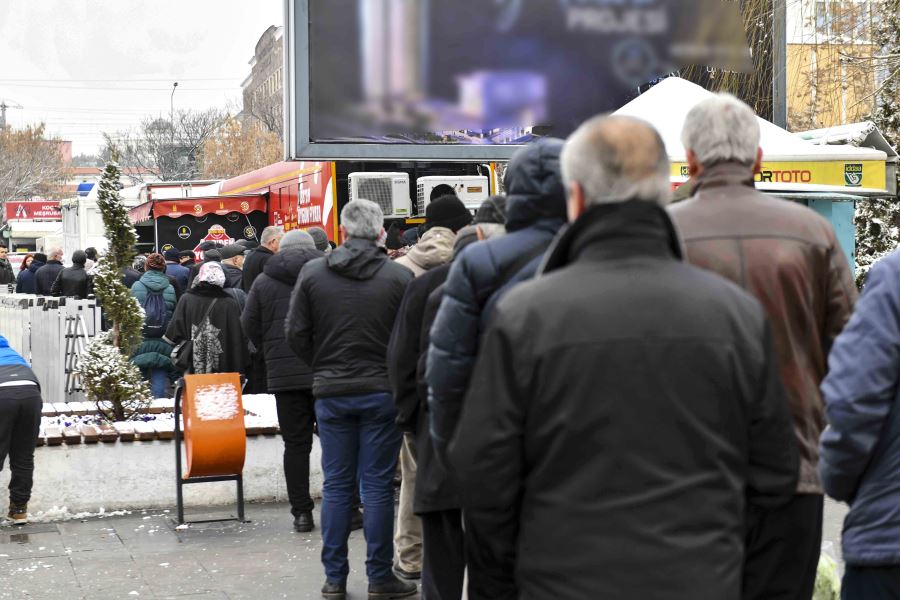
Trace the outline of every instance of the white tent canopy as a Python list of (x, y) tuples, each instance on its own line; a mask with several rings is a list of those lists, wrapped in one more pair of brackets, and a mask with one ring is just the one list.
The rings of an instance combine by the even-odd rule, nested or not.
[[(637, 117), (650, 122), (661, 134), (671, 160), (684, 163), (686, 156), (681, 141), (681, 133), (685, 119), (692, 108), (714, 94), (691, 82), (680, 78), (673, 77), (664, 80), (640, 96), (619, 109), (615, 114)], [(885, 153), (877, 150), (847, 146), (826, 146), (813, 144), (759, 117), (761, 131), (761, 145), (766, 161), (817, 161), (868, 160), (885, 161), (887, 157)]]

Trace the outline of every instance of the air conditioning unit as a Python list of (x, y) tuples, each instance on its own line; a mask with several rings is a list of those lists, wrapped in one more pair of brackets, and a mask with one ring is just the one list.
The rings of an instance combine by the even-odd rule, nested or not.
[(349, 174), (349, 200), (365, 199), (374, 202), (380, 206), (386, 218), (406, 218), (411, 216), (411, 201), (409, 197), (409, 175), (405, 173), (358, 172)]
[(489, 196), (489, 182), (487, 176), (428, 176), (417, 179), (417, 215), (424, 216), (427, 205), (432, 201), (449, 192), (444, 186), (449, 187), (470, 211), (476, 211)]

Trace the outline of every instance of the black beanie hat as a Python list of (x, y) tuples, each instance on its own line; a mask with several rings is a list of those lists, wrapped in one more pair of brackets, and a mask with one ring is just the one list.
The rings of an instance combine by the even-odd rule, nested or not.
[(44, 253), (35, 253), (33, 256), (34, 261), (43, 262), (41, 263), (46, 263), (48, 259), (47, 255)]
[(427, 229), (434, 227), (444, 227), (452, 230), (454, 233), (472, 222), (472, 215), (459, 198), (454, 195), (447, 195), (435, 200), (428, 205), (426, 209), (426, 219), (425, 224)]
[(487, 223), (506, 224), (506, 196), (491, 196), (482, 203), (476, 214), (475, 223)]
[(163, 255), (166, 261), (178, 262), (180, 257), (180, 253), (177, 247), (169, 250), (165, 251)]

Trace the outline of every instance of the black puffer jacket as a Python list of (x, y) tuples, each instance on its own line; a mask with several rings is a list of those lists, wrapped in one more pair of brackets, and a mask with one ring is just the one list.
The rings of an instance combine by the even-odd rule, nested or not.
[(266, 365), (267, 387), (270, 392), (309, 390), (312, 386), (312, 370), (291, 349), (285, 336), (285, 325), (292, 293), (300, 272), (305, 263), (325, 255), (318, 250), (302, 248), (292, 248), (269, 257), (263, 272), (252, 285), (241, 319), (245, 333), (256, 348), (262, 348)]
[(35, 273), (35, 290), (38, 295), (51, 296), (53, 285), (60, 272), (65, 268), (61, 262), (57, 260), (50, 260)]
[(795, 489), (799, 457), (767, 318), (757, 300), (724, 279), (681, 262), (679, 241), (666, 212), (658, 206), (641, 201), (592, 208), (575, 223), (549, 255), (547, 273), (514, 289), (500, 301), (482, 344), (457, 433), (448, 453), (463, 486), (464, 510), (497, 535), (485, 538), (479, 552), (494, 558), (496, 581), (508, 580), (508, 588), (469, 597), (582, 599), (587, 598), (740, 599), (747, 506), (774, 506), (791, 498)]
[(76, 264), (62, 270), (53, 284), (51, 291), (53, 296), (70, 297), (80, 299), (86, 299), (92, 292), (92, 282), (93, 278), (87, 274), (83, 265)]
[(496, 292), (515, 277), (525, 279), (535, 272), (544, 252), (566, 220), (566, 198), (560, 172), (559, 159), (563, 144), (561, 140), (545, 139), (522, 150), (512, 158), (505, 177), (508, 210), (507, 235), (468, 247), (454, 262), (446, 284), (444, 298), (431, 332), (431, 342), (428, 355), (427, 380), (431, 396), (429, 400), (432, 433), (437, 450), (442, 451), (454, 430), (478, 350), (479, 340), (489, 316), (488, 306)]
[(387, 372), (386, 353), (394, 322), (407, 285), (414, 278), (411, 271), (394, 263), (371, 240), (351, 239), (326, 257), (309, 262), (303, 268), (292, 295), (286, 330), (288, 341), (295, 353), (312, 366), (314, 374), (313, 392), (316, 398), (364, 394), (391, 391)]

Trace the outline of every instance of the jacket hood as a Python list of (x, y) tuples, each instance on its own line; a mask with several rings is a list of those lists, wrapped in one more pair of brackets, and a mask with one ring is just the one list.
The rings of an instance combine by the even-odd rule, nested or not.
[(140, 282), (148, 288), (148, 290), (155, 292), (162, 292), (170, 285), (170, 281), (163, 273), (156, 271), (149, 271), (141, 275)]
[(669, 256), (676, 260), (682, 260), (683, 252), (679, 236), (667, 211), (656, 203), (638, 200), (627, 202), (597, 205), (583, 213), (570, 227), (563, 230), (551, 247), (539, 272), (545, 273), (562, 268), (574, 262), (583, 254), (588, 253), (606, 259), (620, 259), (635, 256), (656, 255)]
[(351, 238), (326, 257), (326, 264), (329, 269), (345, 277), (360, 280), (368, 280), (375, 276), (386, 263), (388, 259), (385, 253), (377, 247), (374, 241), (355, 238)]
[(453, 258), (453, 249), (456, 236), (451, 229), (441, 227), (433, 227), (426, 232), (415, 246), (413, 246), (405, 256), (419, 267), (426, 270), (448, 263)]
[(31, 271), (32, 273), (36, 272), (39, 268), (45, 265), (47, 263), (36, 261), (38, 260), (33, 260), (31, 264), (29, 266), (27, 270)]
[(560, 170), (560, 156), (563, 146), (563, 140), (546, 138), (530, 145), (517, 152), (510, 161), (504, 179), (504, 183), (507, 194), (507, 216), (506, 229), (510, 232), (527, 227), (542, 219), (557, 219), (565, 221), (567, 217), (566, 195)]
[(296, 247), (275, 253), (274, 256), (267, 261), (264, 267), (263, 272), (270, 277), (278, 281), (291, 286), (295, 284), (298, 278), (300, 270), (309, 261), (325, 256), (325, 254), (319, 250), (299, 247)]

